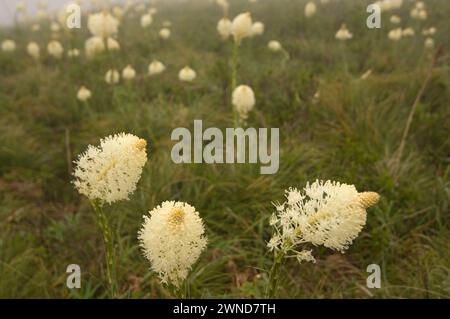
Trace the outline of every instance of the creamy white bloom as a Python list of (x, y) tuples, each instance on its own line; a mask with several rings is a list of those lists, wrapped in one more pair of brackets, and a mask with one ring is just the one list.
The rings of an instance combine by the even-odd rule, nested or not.
[(86, 196), (91, 200), (97, 200), (103, 203), (112, 203), (121, 200), (128, 199), (130, 194), (135, 191), (137, 182), (139, 181), (143, 168), (147, 160), (146, 147), (146, 141), (134, 135), (130, 134), (121, 133), (109, 136), (100, 140), (100, 147), (89, 145), (86, 151), (80, 155), (75, 163), (76, 167), (73, 174), (75, 178), (74, 184), (79, 193)]
[(189, 82), (193, 81), (196, 77), (196, 72), (188, 66), (185, 66), (184, 68), (180, 70), (178, 76), (179, 76), (179, 80), (187, 82)]
[(304, 12), (304, 13), (307, 18), (314, 16), (317, 11), (317, 7), (315, 3), (313, 2), (308, 2), (305, 7)]
[(149, 7), (148, 13), (152, 15), (156, 14), (158, 11), (155, 7), (151, 7), (150, 9)]
[(144, 222), (142, 227), (139, 232), (138, 237), (145, 256), (150, 262), (152, 270), (158, 273), (162, 283), (167, 284), (171, 284), (177, 287), (181, 285), (188, 275), (189, 271), (207, 245), (207, 240), (203, 222), (195, 208), (187, 203), (171, 201), (165, 201), (159, 206), (150, 211), (148, 216), (144, 216)]
[(393, 24), (397, 24), (401, 23), (401, 17), (398, 16), (398, 15), (394, 15), (390, 17), (390, 22)]
[(98, 54), (102, 53), (105, 49), (105, 44), (102, 38), (100, 37), (95, 36), (91, 37), (85, 41), (85, 53), (88, 58), (91, 58)]
[(126, 80), (130, 80), (134, 79), (136, 75), (136, 71), (135, 70), (131, 65), (127, 65), (122, 71), (122, 78)]
[(416, 7), (410, 11), (410, 15), (413, 19), (420, 20), (426, 20), (428, 16), (427, 11), (424, 9), (420, 9)]
[(286, 192), (286, 200), (283, 204), (277, 205), (277, 210), (271, 220), (276, 232), (277, 245), (271, 244), (273, 249), (282, 250), (286, 253), (295, 252), (295, 248), (301, 244), (310, 243), (316, 246), (322, 245), (337, 251), (344, 252), (358, 235), (366, 222), (366, 208), (372, 206), (378, 202), (380, 196), (373, 192), (358, 193), (354, 185), (349, 185), (331, 181), (315, 181), (312, 185), (308, 183), (302, 191), (291, 187)]
[(435, 27), (431, 27), (427, 29), (423, 29), (422, 34), (425, 36), (431, 36), (435, 34), (437, 30)]
[(161, 61), (154, 60), (149, 64), (148, 69), (149, 75), (154, 75), (159, 74), (165, 71), (166, 68), (163, 63), (159, 62)]
[(399, 41), (402, 37), (402, 35), (403, 33), (401, 28), (397, 28), (392, 30), (388, 33), (388, 38), (393, 41)]
[(35, 42), (29, 42), (26, 49), (28, 54), (33, 58), (37, 60), (40, 58), (40, 49), (39, 45)]
[(247, 12), (245, 13), (240, 14), (233, 19), (231, 27), (231, 32), (234, 38), (234, 41), (239, 45), (243, 38), (250, 37), (252, 34), (252, 24), (253, 26), (251, 14)]
[(231, 34), (231, 21), (227, 18), (223, 18), (218, 22), (217, 26), (217, 30), (221, 36), (224, 40), (228, 39), (228, 38)]
[(162, 28), (159, 32), (159, 35), (161, 39), (165, 40), (169, 38), (171, 34), (171, 33), (170, 29), (166, 28)]
[(116, 84), (119, 82), (120, 78), (120, 74), (117, 70), (111, 69), (110, 71), (109, 69), (105, 75), (105, 79), (106, 83), (111, 84)]
[(59, 32), (61, 28), (59, 24), (58, 23), (53, 21), (50, 26), (50, 30), (53, 32)]
[(112, 12), (114, 16), (115, 17), (120, 20), (121, 20), (125, 12), (123, 8), (119, 6), (115, 6), (112, 8)]
[(345, 24), (342, 24), (340, 28), (337, 32), (335, 36), (336, 39), (343, 41), (349, 40), (353, 38), (353, 34), (348, 30)]
[(140, 19), (140, 23), (142, 28), (146, 28), (150, 26), (152, 24), (153, 20), (152, 15), (150, 13), (142, 15)]
[(275, 40), (273, 40), (268, 43), (268, 47), (271, 51), (276, 52), (281, 50), (282, 48), (281, 44), (279, 44), (281, 43)]
[(402, 30), (402, 37), (410, 37), (415, 35), (415, 32), (413, 28), (409, 27)]
[(120, 45), (118, 41), (115, 39), (110, 37), (106, 39), (107, 47), (107, 48), (109, 51), (113, 51), (120, 50)]
[(59, 41), (53, 40), (49, 42), (47, 46), (47, 52), (53, 57), (59, 59), (62, 57), (64, 50), (64, 49), (62, 45)]
[(244, 85), (240, 85), (233, 90), (232, 97), (232, 104), (236, 107), (236, 111), (239, 113), (240, 119), (244, 121), (248, 118), (248, 114), (253, 108), (255, 104), (255, 96), (253, 91), (250, 86)]
[(434, 39), (430, 37), (428, 37), (427, 39), (426, 37), (425, 43), (425, 47), (428, 49), (433, 49), (435, 45)]
[(7, 40), (2, 41), (1, 46), (2, 51), (5, 52), (14, 52), (16, 48), (16, 44), (13, 40), (9, 39), (5, 39)]
[(261, 22), (254, 22), (252, 26), (252, 36), (262, 35), (264, 32), (264, 24)]
[(419, 9), (424, 9), (425, 7), (425, 3), (422, 1), (418, 1), (415, 5), (416, 8)]
[(90, 90), (88, 90), (85, 86), (81, 86), (77, 93), (77, 99), (83, 102), (84, 102), (91, 98), (92, 94)]
[(382, 12), (397, 9), (401, 7), (403, 3), (403, 0), (381, 0), (376, 2), (376, 4), (378, 4)]
[(74, 58), (79, 56), (80, 55), (80, 51), (76, 48), (72, 49), (69, 49), (67, 52), (67, 56), (70, 58)]
[(107, 38), (117, 34), (119, 25), (119, 21), (117, 19), (107, 12), (100, 12), (93, 14), (89, 15), (88, 20), (88, 29), (94, 36), (98, 36), (103, 38)]

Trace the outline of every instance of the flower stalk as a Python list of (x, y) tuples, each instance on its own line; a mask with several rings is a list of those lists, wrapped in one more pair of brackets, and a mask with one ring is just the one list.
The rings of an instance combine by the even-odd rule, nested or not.
[(283, 250), (277, 250), (274, 254), (274, 262), (270, 271), (269, 278), (268, 286), (267, 287), (265, 297), (271, 299), (271, 298), (275, 298), (277, 290), (280, 274), (285, 255)]
[(117, 287), (115, 277), (115, 270), (114, 268), (115, 264), (114, 249), (114, 245), (112, 235), (106, 215), (104, 213), (101, 203), (95, 200), (90, 202), (96, 215), (96, 221), (102, 233), (105, 248), (105, 252), (107, 269), (107, 279), (110, 291), (111, 298), (115, 298), (117, 295)]
[[(238, 59), (238, 53), (239, 43), (236, 41), (234, 41), (233, 48), (232, 59), (232, 63), (231, 68), (232, 66), (231, 81), (231, 87), (230, 92), (233, 92), (237, 85), (237, 79)], [(237, 111), (235, 106), (232, 105), (233, 114), (234, 126), (235, 129), (238, 125), (239, 120)]]

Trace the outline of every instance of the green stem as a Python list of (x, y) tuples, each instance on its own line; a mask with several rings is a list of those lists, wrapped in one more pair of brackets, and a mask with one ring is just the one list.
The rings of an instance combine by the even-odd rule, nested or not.
[(171, 291), (172, 296), (176, 299), (186, 299), (187, 297), (187, 283), (183, 283), (180, 287), (170, 284), (169, 286), (169, 290)]
[[(233, 92), (237, 85), (237, 79), (238, 59), (238, 51), (239, 45), (240, 44), (235, 41), (234, 42), (233, 48), (232, 63), (231, 86), (231, 93)], [(234, 124), (234, 128), (237, 128), (238, 124), (238, 115), (235, 106), (232, 105), (233, 113)]]
[(265, 297), (268, 298), (274, 298), (276, 294), (282, 263), (283, 265), (284, 257), (284, 252), (280, 250), (280, 251), (275, 252), (274, 257), (274, 262), (270, 271), (269, 280), (269, 282), (267, 288)]
[(114, 267), (115, 263), (114, 256), (114, 244), (112, 238), (112, 234), (105, 214), (104, 213), (102, 206), (98, 201), (92, 201), (91, 204), (95, 212), (96, 216), (96, 221), (102, 232), (105, 247), (107, 270), (107, 279), (110, 290), (110, 294), (113, 299), (117, 296), (115, 277), (114, 274)]

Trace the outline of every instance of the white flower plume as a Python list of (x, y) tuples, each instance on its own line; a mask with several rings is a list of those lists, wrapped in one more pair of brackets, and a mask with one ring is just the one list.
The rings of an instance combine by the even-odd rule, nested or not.
[[(349, 185), (331, 181), (315, 181), (312, 185), (308, 183), (302, 191), (292, 188), (286, 189), (286, 201), (282, 204), (276, 206), (277, 210), (269, 222), (277, 230), (268, 245), (271, 250), (276, 249), (284, 250), (286, 254), (290, 252), (299, 253), (294, 249), (301, 244), (310, 243), (316, 246), (322, 245), (337, 251), (344, 252), (358, 235), (366, 222), (366, 208), (376, 204), (379, 199), (379, 194), (372, 192), (358, 193), (354, 185)], [(303, 252), (298, 259), (313, 261), (312, 256)]]
[(121, 134), (112, 135), (102, 139), (99, 147), (89, 145), (86, 151), (78, 157), (77, 161), (75, 161), (76, 167), (73, 174), (75, 178), (74, 184), (79, 193), (85, 195), (91, 200), (99, 200), (103, 203), (111, 203), (128, 198), (130, 194), (134, 192), (141, 175), (143, 167), (147, 161), (146, 146), (146, 141), (131, 134), (119, 133)]
[(150, 216), (144, 216), (144, 223), (142, 228), (139, 232), (138, 238), (143, 249), (145, 257), (150, 261), (152, 269), (159, 274), (160, 279), (164, 283), (170, 283), (179, 287), (187, 276), (190, 269), (206, 246), (207, 240), (204, 234), (204, 227), (203, 222), (198, 213), (193, 206), (183, 202), (166, 201), (149, 212)]

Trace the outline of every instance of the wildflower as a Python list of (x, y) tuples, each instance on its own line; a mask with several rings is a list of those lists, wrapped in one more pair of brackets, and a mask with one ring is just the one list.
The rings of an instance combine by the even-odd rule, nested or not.
[(401, 28), (391, 30), (388, 34), (388, 38), (393, 41), (399, 41), (402, 37), (402, 35), (403, 33)]
[(112, 12), (114, 16), (115, 17), (120, 20), (121, 20), (124, 14), (124, 9), (119, 6), (115, 6), (112, 8)]
[(342, 24), (340, 28), (337, 32), (335, 36), (336, 39), (343, 41), (349, 40), (353, 38), (353, 34), (351, 33), (350, 33), (345, 24)]
[(150, 26), (152, 24), (153, 20), (152, 15), (148, 13), (141, 16), (140, 23), (142, 28), (146, 28)]
[(252, 36), (261, 35), (264, 33), (264, 24), (261, 22), (254, 22), (252, 26)]
[(153, 60), (149, 65), (148, 69), (149, 75), (154, 75), (162, 73), (166, 68), (163, 63), (159, 62), (161, 61)]
[(401, 23), (401, 18), (398, 16), (396, 15), (394, 15), (390, 17), (390, 22), (393, 24), (397, 24)]
[(302, 251), (297, 253), (296, 256), (296, 258), (299, 263), (306, 262), (310, 262), (315, 263), (316, 261), (314, 257), (312, 255), (312, 250), (302, 250)]
[(221, 36), (224, 40), (228, 39), (228, 38), (231, 34), (231, 21), (227, 18), (223, 18), (218, 22), (217, 26), (217, 30)]
[(147, 161), (146, 146), (146, 141), (131, 134), (119, 133), (121, 134), (111, 135), (101, 140), (99, 147), (89, 145), (86, 151), (80, 155), (75, 163), (76, 167), (73, 174), (75, 178), (74, 184), (79, 193), (86, 196), (92, 201), (97, 200), (101, 202), (110, 204), (117, 201), (127, 199), (135, 191), (137, 182), (139, 181), (143, 167)]
[(56, 22), (53, 21), (50, 26), (50, 30), (53, 32), (59, 32), (60, 30), (60, 25)]
[(171, 33), (170, 29), (166, 28), (162, 28), (159, 33), (160, 38), (164, 40), (166, 40), (170, 37)]
[(195, 208), (187, 203), (171, 201), (166, 201), (149, 212), (149, 216), (144, 216), (144, 222), (142, 227), (139, 232), (138, 237), (145, 256), (151, 263), (151, 267), (159, 276), (162, 283), (173, 285), (179, 287), (187, 277), (189, 271), (207, 245), (207, 239), (204, 234), (205, 231), (203, 222)]
[(190, 82), (194, 80), (196, 77), (196, 72), (188, 66), (185, 67), (179, 71), (179, 79), (182, 81)]
[(48, 43), (47, 48), (48, 53), (55, 58), (59, 59), (61, 58), (64, 51), (63, 47), (59, 41), (53, 40)]
[(425, 44), (425, 48), (429, 49), (433, 49), (435, 44), (434, 40), (432, 39), (434, 38), (429, 37), (427, 39), (426, 37)]
[(109, 84), (116, 84), (118, 83), (120, 79), (120, 75), (118, 71), (113, 69), (109, 69), (111, 70), (108, 70), (105, 76), (105, 81)]
[(280, 43), (280, 42), (273, 40), (268, 43), (268, 47), (271, 51), (276, 52), (281, 50), (282, 48), (281, 44)]
[(242, 39), (246, 37), (250, 37), (252, 34), (252, 20), (251, 15), (249, 12), (245, 13), (240, 14), (233, 19), (231, 27), (231, 32), (234, 38), (235, 43), (239, 45), (241, 43)]
[(410, 37), (415, 35), (415, 32), (413, 28), (409, 27), (402, 30), (402, 37)]
[(40, 58), (40, 49), (39, 45), (35, 42), (29, 42), (26, 49), (28, 54), (33, 58), (37, 60)]
[(88, 20), (88, 29), (94, 36), (98, 36), (102, 38), (106, 38), (110, 37), (114, 35), (118, 32), (119, 22), (117, 19), (107, 12), (101, 12), (89, 15)]
[(422, 32), (422, 34), (425, 36), (431, 36), (435, 34), (436, 33), (436, 29), (435, 27), (431, 27), (427, 29), (424, 29)]
[(373, 192), (358, 193), (354, 185), (350, 185), (329, 181), (316, 181), (311, 184), (307, 184), (302, 192), (292, 187), (286, 191), (287, 200), (283, 211), (277, 211), (278, 220), (275, 226), (278, 235), (281, 234), (283, 239), (278, 248), (287, 253), (300, 243), (311, 243), (316, 246), (321, 245), (343, 253), (358, 235), (366, 222), (366, 208), (372, 206), (378, 202), (380, 196)]
[(313, 2), (308, 2), (305, 7), (304, 11), (305, 15), (307, 18), (311, 17), (316, 14), (317, 9), (316, 4)]
[(127, 65), (122, 71), (122, 78), (126, 80), (130, 80), (134, 79), (136, 75), (136, 71), (134, 69), (131, 65)]
[(252, 110), (255, 104), (255, 96), (253, 90), (249, 86), (245, 85), (240, 85), (233, 90), (232, 97), (232, 103), (236, 108), (237, 112), (238, 112), (241, 119), (245, 121), (248, 117), (248, 113)]
[(102, 38), (100, 37), (95, 36), (91, 37), (85, 41), (85, 53), (88, 58), (91, 58), (98, 54), (102, 53), (105, 49), (105, 44)]
[(67, 55), (70, 58), (74, 58), (79, 56), (80, 55), (80, 51), (76, 48), (68, 50)]
[(77, 99), (83, 102), (84, 102), (91, 98), (92, 94), (90, 90), (88, 90), (85, 86), (81, 86), (77, 93)]
[(113, 38), (109, 37), (111, 38), (107, 38), (106, 42), (107, 46), (107, 48), (109, 51), (113, 51), (120, 50), (120, 45), (118, 41)]
[(8, 40), (4, 40), (1, 44), (1, 47), (3, 52), (14, 52), (16, 48), (16, 44), (13, 40), (7, 39)]

